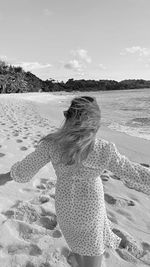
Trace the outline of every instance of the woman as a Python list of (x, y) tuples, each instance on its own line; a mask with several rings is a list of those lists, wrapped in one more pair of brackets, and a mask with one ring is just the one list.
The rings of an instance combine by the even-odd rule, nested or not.
[(126, 157), (120, 154), (114, 143), (109, 142), (103, 139), (96, 138), (96, 134), (100, 126), (101, 115), (100, 110), (95, 97), (82, 96), (73, 99), (68, 110), (64, 112), (65, 120), (63, 125), (55, 132), (49, 134), (41, 139), (35, 151), (26, 156), (23, 160), (14, 164), (11, 168), (10, 175), (6, 175), (3, 182), (12, 178), (17, 182), (27, 182), (46, 164), (51, 161), (53, 165), (57, 178), (55, 197), (55, 204), (57, 219), (61, 230), (67, 243), (75, 257), (80, 267), (101, 267), (102, 257), (106, 247), (114, 249), (119, 248), (122, 239), (113, 233), (111, 223), (107, 217), (104, 199), (104, 194), (102, 182), (100, 176), (104, 169), (109, 170), (118, 176), (129, 187), (150, 195), (150, 169), (144, 167), (137, 163), (132, 162)]

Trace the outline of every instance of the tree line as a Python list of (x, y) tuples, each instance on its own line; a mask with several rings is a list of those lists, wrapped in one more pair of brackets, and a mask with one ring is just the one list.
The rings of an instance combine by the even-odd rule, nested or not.
[(63, 81), (59, 82), (52, 79), (48, 79), (44, 81), (39, 78), (35, 75), (28, 71), (26, 72), (19, 66), (14, 66), (6, 64), (4, 61), (0, 61), (0, 94), (9, 93), (15, 93), (38, 92), (46, 92), (67, 91), (65, 92), (80, 91), (82, 92), (87, 91), (99, 91), (118, 90), (133, 89), (150, 88), (150, 80), (136, 79), (132, 79), (124, 80), (119, 82), (114, 80), (89, 80), (79, 79), (81, 80), (68, 79), (68, 81), (64, 82)]

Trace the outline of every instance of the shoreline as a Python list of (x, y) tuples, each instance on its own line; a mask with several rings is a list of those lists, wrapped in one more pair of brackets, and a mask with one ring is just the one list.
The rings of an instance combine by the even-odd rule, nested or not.
[[(64, 119), (63, 114), (64, 106), (66, 106), (75, 95), (73, 94), (68, 94), (68, 92), (64, 95), (60, 94), (60, 92), (56, 92), (56, 95), (52, 93), (40, 93), (8, 94), (4, 94), (0, 95), (0, 101), (3, 97), (6, 101), (6, 99), (22, 100), (36, 107), (38, 113), (44, 118), (48, 119), (50, 123), (52, 123), (59, 128)], [(148, 147), (150, 147), (150, 141), (143, 138), (130, 135), (124, 132), (121, 132), (102, 125), (99, 130), (97, 134), (98, 138), (102, 138), (115, 143), (120, 153), (125, 155), (131, 160), (139, 163), (143, 163), (150, 164), (150, 148), (148, 151)]]
[(143, 163), (150, 164), (150, 150), (148, 150), (148, 147), (150, 147), (150, 141), (139, 137), (131, 136), (126, 133), (121, 132), (113, 130), (105, 126), (101, 126), (101, 127), (97, 135), (102, 138), (115, 143), (120, 153), (125, 155), (125, 156), (129, 157), (130, 160), (133, 161), (140, 163)]

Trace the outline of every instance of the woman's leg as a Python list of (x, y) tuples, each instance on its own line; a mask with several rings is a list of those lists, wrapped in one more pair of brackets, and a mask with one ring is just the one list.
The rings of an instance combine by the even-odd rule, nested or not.
[(83, 256), (76, 253), (74, 253), (75, 258), (77, 263), (78, 263), (79, 267), (82, 267), (84, 265), (82, 264), (83, 258), (82, 260)]
[(68, 259), (68, 263), (71, 264), (72, 267), (101, 267), (102, 260), (103, 256), (103, 254), (99, 256), (86, 256), (80, 255), (76, 253), (72, 252), (70, 252), (67, 261)]
[(101, 267), (102, 259), (103, 255), (97, 256), (82, 256), (76, 253), (74, 253), (75, 258), (77, 263), (78, 263), (79, 267)]
[(82, 256), (82, 263), (81, 267), (101, 267), (102, 259), (103, 255), (99, 255), (101, 256)]
[(82, 257), (84, 257), (74, 252), (70, 251), (70, 252), (67, 258), (68, 263), (73, 267), (82, 267)]

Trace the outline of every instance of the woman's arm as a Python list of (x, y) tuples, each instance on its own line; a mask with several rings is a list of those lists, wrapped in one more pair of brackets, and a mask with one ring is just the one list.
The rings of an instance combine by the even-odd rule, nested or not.
[(11, 168), (10, 173), (11, 178), (15, 181), (17, 182), (24, 183), (30, 181), (41, 168), (49, 162), (50, 162), (51, 159), (50, 154), (50, 146), (47, 141), (43, 141), (36, 147), (35, 151), (34, 151), (28, 155), (21, 161), (16, 162)]
[(133, 162), (132, 162), (125, 156), (120, 154), (116, 147), (114, 143), (109, 143), (110, 147), (110, 156), (107, 168), (109, 170), (119, 177), (129, 188), (132, 188), (138, 191), (140, 191), (146, 194), (150, 195), (150, 169), (142, 166), (140, 164)]

